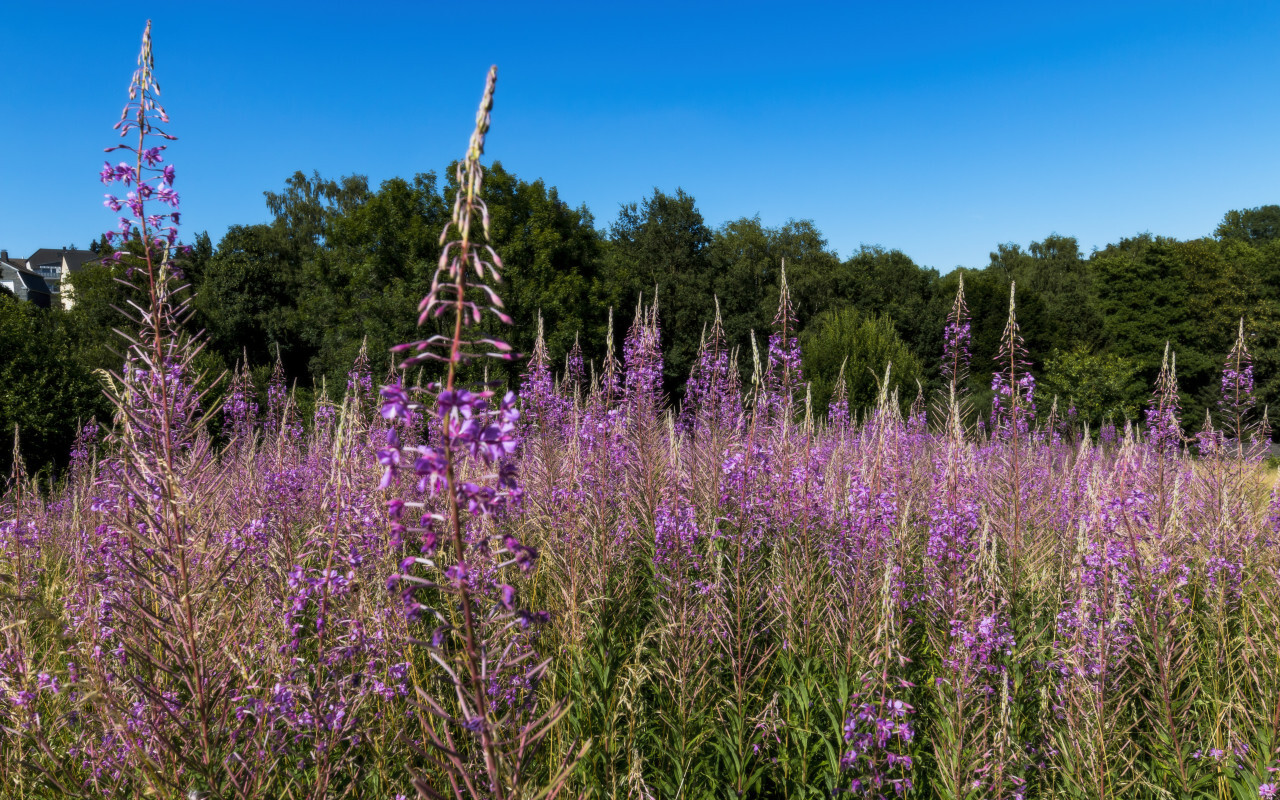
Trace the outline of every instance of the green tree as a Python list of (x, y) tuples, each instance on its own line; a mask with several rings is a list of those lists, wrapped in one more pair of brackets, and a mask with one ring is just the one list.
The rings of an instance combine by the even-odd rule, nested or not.
[(74, 358), (86, 371), (119, 371), (123, 362), (124, 343), (115, 329), (126, 329), (127, 322), (120, 310), (131, 308), (128, 303), (135, 293), (121, 282), (128, 279), (124, 267), (113, 264), (89, 266), (69, 277), (73, 291), (74, 306), (63, 315), (63, 323), (68, 333)]
[[(437, 239), (448, 213), (437, 189), (434, 173), (416, 176), (412, 184), (397, 177), (384, 182), (377, 192), (352, 193), (337, 207), (325, 212), (322, 245), (302, 261), (302, 284), (298, 295), (299, 333), (313, 354), (309, 370), (314, 381), (324, 376), (331, 385), (340, 386), (365, 341), (376, 379), (381, 379), (391, 360), (391, 346), (420, 338), (415, 324), (417, 303), (429, 287), (441, 251)], [(436, 322), (421, 330), (426, 336), (436, 331)], [(305, 244), (304, 230), (291, 236)], [(353, 186), (361, 180), (343, 179)], [(300, 224), (312, 224), (306, 216)]]
[[(990, 379), (997, 366), (996, 361), (1009, 308), (1010, 282), (1004, 271), (990, 266), (984, 270), (964, 270), (966, 298), (972, 321), (972, 384), (975, 389), (975, 404), (981, 407), (984, 393), (989, 392)], [(1016, 298), (1017, 316), (1031, 360), (1032, 373), (1037, 373), (1051, 350), (1048, 340), (1049, 327), (1043, 302), (1035, 291), (1018, 284)], [(945, 314), (954, 298), (958, 270), (941, 283), (935, 297), (934, 314)], [(940, 345), (930, 356), (931, 363), (941, 358)]]
[(1280, 340), (1280, 307), (1274, 282), (1280, 274), (1280, 262), (1272, 241), (1253, 242), (1242, 239), (1201, 239), (1186, 241), (1143, 235), (1111, 245), (1095, 254), (1091, 263), (1112, 351), (1139, 364), (1141, 377), (1149, 386), (1154, 379), (1166, 340), (1177, 353), (1180, 384), (1184, 397), (1184, 419), (1193, 430), (1199, 427), (1206, 410), (1217, 403), (1221, 363), (1233, 341), (1238, 321), (1243, 318), (1256, 361), (1260, 399), (1267, 404), (1277, 399), (1277, 345)]
[(300, 287), (295, 273), (287, 264), (287, 253), (278, 228), (270, 225), (231, 226), (210, 259), (206, 279), (199, 285), (195, 303), (212, 347), (233, 363), (246, 356), (250, 365), (263, 365), (273, 361), (278, 351), (294, 367), (289, 372), (298, 373), (297, 361), (307, 357), (296, 329), (295, 301)]
[(7, 294), (0, 294), (0, 443), (0, 476), (8, 476), (12, 466), (12, 438), (16, 425), (19, 431), (21, 456), (30, 472), (65, 464), (79, 424), (93, 418), (108, 419), (110, 411), (97, 379), (74, 357), (70, 339), (61, 323), (60, 311), (40, 309), (32, 304), (18, 301)]
[(1267, 205), (1249, 209), (1228, 211), (1213, 233), (1217, 237), (1225, 240), (1231, 239), (1255, 242), (1269, 241), (1280, 238), (1280, 205)]
[[(258, 351), (279, 343), (289, 376), (340, 383), (364, 343), (379, 378), (390, 362), (389, 347), (441, 332), (437, 320), (427, 320), (421, 329), (414, 324), (417, 302), (429, 290), (440, 255), (439, 233), (447, 221), (457, 188), (452, 167), (449, 180), (441, 187), (434, 173), (419, 174), (410, 182), (394, 177), (370, 192), (362, 175), (335, 181), (295, 174), (281, 193), (268, 193), (268, 205), (276, 217), (270, 228), (233, 230), (215, 258), (224, 277), (210, 280), (209, 323), (224, 351), (239, 345), (237, 339), (258, 339)], [(483, 198), (488, 206), (493, 245), (503, 258), (505, 285), (498, 289), (515, 323), (500, 333), (524, 350), (532, 347), (539, 310), (543, 315), (553, 358), (565, 354), (580, 331), (603, 333), (603, 310), (590, 300), (603, 244), (588, 210), (565, 205), (554, 187), (522, 181), (495, 162), (487, 171)], [(214, 323), (215, 307), (226, 309), (225, 320)], [(251, 364), (263, 357), (251, 351)], [(290, 352), (303, 354), (291, 362)]]
[(1089, 422), (1095, 429), (1108, 419), (1117, 424), (1137, 418), (1147, 395), (1145, 384), (1137, 378), (1139, 366), (1136, 362), (1113, 353), (1094, 353), (1081, 345), (1069, 351), (1055, 350), (1046, 361), (1038, 390), (1042, 400), (1039, 404), (1045, 412), (1056, 395), (1060, 411), (1065, 412), (1070, 406), (1075, 408), (1081, 420)]
[(920, 363), (898, 335), (893, 321), (885, 316), (864, 314), (853, 308), (831, 309), (821, 314), (801, 336), (804, 377), (810, 382), (815, 415), (825, 416), (843, 363), (850, 411), (864, 410), (874, 405), (887, 367), (891, 364), (889, 391), (899, 389), (899, 399), (905, 410), (917, 395), (917, 382), (923, 376)]
[[(778, 302), (781, 269), (784, 260), (793, 304), (801, 329), (844, 296), (837, 293), (832, 279), (840, 272), (840, 260), (828, 247), (827, 241), (810, 220), (789, 221), (779, 228), (766, 228), (757, 217), (744, 217), (725, 224), (716, 231), (708, 255), (712, 276), (712, 288), (719, 301), (728, 342), (745, 354), (750, 352), (750, 332), (765, 335), (770, 329)], [(709, 322), (712, 315), (711, 303), (704, 300), (702, 321)], [(739, 365), (746, 376), (751, 368), (749, 358), (742, 358)]]
[(1081, 256), (1076, 238), (1052, 234), (1041, 241), (1031, 243), (1027, 251), (1023, 251), (1018, 244), (1001, 244), (990, 255), (990, 269), (1002, 273), (1007, 280), (1016, 281), (1020, 300), (1034, 293), (1043, 305), (1045, 330), (1042, 337), (1049, 348), (1068, 350), (1078, 347), (1097, 347), (1105, 342), (1104, 325), (1093, 283), (1093, 277), (1088, 262)]
[(940, 353), (946, 308), (950, 306), (951, 296), (936, 311), (931, 303), (939, 278), (936, 270), (921, 268), (900, 250), (864, 245), (840, 266), (840, 277), (833, 289), (841, 301), (851, 303), (866, 314), (883, 314), (891, 319), (900, 338), (919, 355)]

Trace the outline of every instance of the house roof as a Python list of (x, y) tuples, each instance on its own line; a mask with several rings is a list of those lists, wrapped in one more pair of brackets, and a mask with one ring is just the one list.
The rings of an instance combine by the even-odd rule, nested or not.
[(38, 274), (21, 268), (18, 272), (29, 291), (45, 293), (50, 293), (50, 288), (44, 278)]
[(27, 261), (28, 267), (35, 267), (55, 264), (60, 265), (65, 257), (68, 268), (72, 272), (76, 272), (87, 262), (97, 259), (99, 255), (89, 250), (77, 250), (42, 248), (33, 253)]
[[(47, 283), (41, 275), (30, 270), (14, 265), (10, 259), (0, 261), (0, 274), (6, 282), (11, 283), (13, 292), (20, 300), (24, 299), (46, 309), (51, 306), (52, 293)], [(12, 285), (16, 280), (16, 285)]]
[(23, 283), (27, 290), (46, 294), (50, 294), (50, 289), (47, 283), (43, 277), (37, 273), (27, 269), (12, 264), (12, 261), (6, 261), (5, 264), (11, 267), (13, 272)]

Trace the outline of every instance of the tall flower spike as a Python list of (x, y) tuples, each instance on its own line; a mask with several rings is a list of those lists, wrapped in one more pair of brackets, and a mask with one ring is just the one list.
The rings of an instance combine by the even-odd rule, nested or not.
[(1146, 413), (1148, 442), (1160, 454), (1171, 454), (1176, 452), (1182, 443), (1182, 434), (1180, 418), (1180, 405), (1176, 372), (1176, 354), (1171, 351), (1169, 343), (1166, 342), (1161, 368), (1157, 378), (1151, 404)]
[[(455, 175), (458, 184), (450, 223), (441, 231), (442, 250), (429, 292), (419, 304), (419, 325), (453, 312), (453, 335), (437, 334), (426, 339), (393, 347), (393, 353), (412, 353), (403, 360), (402, 369), (431, 360), (448, 363), (448, 387), (451, 391), (457, 366), (482, 356), (511, 360), (518, 356), (506, 342), (486, 337), (468, 338), (463, 336), (465, 328), (481, 323), (487, 311), (504, 324), (512, 324), (497, 293), (490, 285), (501, 283), (502, 260), (488, 243), (490, 219), (488, 208), (481, 196), (484, 173), (480, 163), (490, 122), (497, 68), (490, 70), (466, 157), (457, 164)], [(472, 229), (477, 217), (482, 224), (484, 244), (474, 241)], [(458, 239), (449, 241), (450, 230), (457, 230)]]
[(531, 369), (538, 366), (549, 367), (549, 359), (545, 342), (544, 325), (543, 317), (540, 309), (537, 318), (534, 349), (529, 359), (529, 364)]
[(1000, 349), (996, 358), (999, 367), (992, 377), (993, 404), (992, 411), (993, 435), (999, 433), (1025, 433), (1034, 414), (1034, 397), (1035, 381), (1028, 368), (1029, 364), (1025, 345), (1016, 316), (1016, 284), (1011, 282), (1008, 319), (1002, 336)]
[(876, 407), (876, 411), (882, 414), (887, 414), (890, 407), (890, 394), (892, 362), (887, 362), (883, 378), (879, 383)]
[(713, 294), (714, 313), (714, 317), (710, 335), (710, 342), (713, 347), (723, 347), (726, 341), (726, 337), (723, 326), (722, 317), (717, 295)]
[(951, 396), (960, 397), (967, 389), (966, 381), (968, 377), (970, 361), (971, 329), (970, 316), (965, 299), (963, 273), (959, 277), (959, 285), (944, 331), (944, 352), (942, 364), (942, 374), (949, 387)]
[(780, 272), (779, 303), (773, 322), (774, 330), (769, 339), (766, 386), (771, 404), (776, 403), (783, 416), (789, 417), (796, 399), (799, 387), (804, 382), (801, 370), (801, 353), (798, 339), (795, 335), (797, 324), (786, 275), (784, 258)]
[(848, 359), (847, 355), (842, 362), (833, 390), (832, 399), (829, 407), (828, 418), (829, 424), (835, 427), (843, 427), (849, 424), (849, 412), (847, 383), (845, 375)]
[(257, 403), (251, 375), (249, 371), (246, 354), (245, 359), (238, 364), (230, 386), (222, 404), (224, 432), (233, 440), (242, 441), (250, 435), (257, 418)]
[(1201, 430), (1196, 434), (1197, 448), (1201, 456), (1210, 456), (1220, 454), (1222, 447), (1222, 433), (1215, 428), (1211, 410), (1206, 408)]
[(615, 352), (614, 324), (613, 319), (613, 308), (611, 305), (608, 310), (606, 332), (606, 352), (602, 367), (601, 379), (602, 383), (600, 390), (606, 405), (612, 405), (619, 395), (619, 377), (620, 367)]
[(779, 303), (773, 322), (776, 330), (784, 337), (789, 337), (794, 333), (797, 323), (790, 295), (785, 266), (785, 259), (781, 259)]
[[(433, 743), (452, 788), (466, 786), (472, 796), (504, 800), (526, 796), (532, 781), (529, 757), (568, 707), (557, 702), (533, 720), (516, 719), (522, 708), (498, 708), (489, 700), (492, 682), (537, 686), (550, 662), (526, 662), (527, 645), (520, 631), (548, 616), (518, 608), (515, 572), (527, 574), (536, 567), (538, 551), (486, 521), (521, 495), (512, 458), (518, 445), (516, 396), (509, 391), (494, 408), (488, 383), (474, 391), (458, 385), (458, 366), (480, 356), (512, 359), (511, 347), (495, 339), (474, 337), (467, 330), (481, 322), (486, 311), (511, 324), (491, 283), (500, 282), (501, 260), (489, 245), (476, 243), (473, 229), (478, 216), (487, 242), (490, 215), (481, 197), (483, 174), (480, 162), (489, 125), (497, 68), (490, 69), (466, 157), (456, 168), (457, 188), (451, 221), (440, 234), (444, 247), (429, 294), (421, 301), (419, 324), (443, 315), (453, 331), (392, 349), (409, 353), (405, 367), (431, 358), (447, 365), (443, 382), (409, 390), (397, 384), (384, 387), (382, 416), (392, 424), (376, 457), (383, 470), (381, 489), (400, 481), (403, 471), (417, 497), (391, 500), (389, 511), (395, 534), (416, 536), (424, 556), (407, 560), (391, 585), (406, 585), (405, 606), (423, 610), (412, 597), (417, 585), (452, 594), (456, 616), (433, 611), (438, 627), (429, 644), (432, 658), (445, 668), (438, 680), (452, 690), (453, 699), (437, 700), (418, 689), (444, 727), (427, 724), (421, 733)], [(414, 395), (432, 397), (439, 428), (425, 445), (402, 446), (399, 427), (410, 427), (423, 408)], [(553, 795), (568, 775), (567, 764), (543, 791)], [(473, 776), (467, 751), (481, 755), (483, 776)], [(539, 347), (534, 370), (550, 374), (544, 347)], [(421, 777), (415, 783), (423, 797), (442, 796)], [(414, 527), (397, 521), (408, 507), (421, 519)], [(458, 746), (457, 737), (473, 737), (471, 746)], [(409, 571), (425, 570), (426, 578)]]
[[(246, 763), (234, 764), (231, 700), (243, 687), (242, 670), (236, 667), (233, 642), (243, 629), (244, 597), (223, 580), (242, 553), (211, 520), (225, 488), (203, 426), (213, 411), (203, 409), (204, 397), (194, 386), (202, 380), (194, 365), (201, 346), (186, 331), (192, 311), (174, 263), (179, 215), (174, 170), (155, 141), (176, 139), (159, 127), (170, 120), (160, 104), (148, 21), (124, 112), (113, 128), (131, 141), (107, 149), (129, 151), (134, 162), (105, 167), (100, 176), (104, 184), (121, 183), (129, 190), (123, 203), (108, 196), (113, 211), (127, 206), (132, 218), (121, 217), (118, 229), (122, 242), (113, 259), (125, 265), (137, 333), (124, 336), (128, 344), (122, 371), (111, 375), (107, 393), (116, 411), (110, 449), (119, 454), (109, 477), (116, 499), (100, 508), (106, 519), (99, 531), (127, 532), (131, 557), (121, 562), (114, 625), (120, 652), (130, 654), (108, 671), (94, 670), (120, 749), (146, 753), (143, 785), (151, 794), (175, 796), (201, 785), (210, 795), (226, 796), (248, 771)], [(156, 720), (151, 730), (137, 724), (140, 719)]]
[(586, 375), (582, 350), (579, 339), (579, 334), (575, 332), (575, 339), (573, 345), (566, 355), (565, 372), (564, 379), (568, 390), (574, 398), (578, 397), (582, 389)]
[[(172, 164), (161, 166), (166, 145), (148, 146), (147, 137), (154, 137), (168, 141), (176, 139), (159, 126), (170, 121), (159, 101), (160, 87), (154, 76), (154, 56), (151, 48), (150, 25), (148, 21), (129, 91), (129, 99), (114, 127), (122, 138), (136, 133), (137, 144), (121, 144), (106, 148), (106, 152), (125, 150), (133, 155), (133, 163), (121, 162), (114, 166), (106, 161), (99, 177), (104, 186), (122, 182), (128, 190), (122, 198), (107, 193), (104, 205), (117, 213), (127, 207), (133, 218), (119, 216), (117, 229), (103, 234), (108, 244), (119, 237), (122, 249), (113, 254), (114, 261), (124, 260), (124, 248), (136, 227), (140, 238), (150, 250), (148, 258), (162, 268), (172, 270), (171, 256), (175, 250), (180, 215), (178, 194), (173, 188), (176, 174)], [(146, 207), (152, 198), (171, 209), (158, 214)]]
[(941, 370), (946, 387), (943, 396), (939, 399), (940, 413), (949, 436), (957, 441), (963, 437), (963, 421), (966, 416), (967, 406), (966, 398), (971, 356), (971, 320), (964, 293), (963, 273), (961, 272), (957, 292), (944, 329), (944, 352), (942, 358)]
[(727, 431), (737, 428), (741, 415), (741, 399), (739, 391), (739, 378), (733, 362), (733, 357), (727, 348), (717, 301), (716, 315), (710, 329), (704, 328), (697, 357), (690, 374), (681, 411), (681, 424), (687, 430), (700, 434), (715, 430)]
[(1273, 430), (1269, 420), (1269, 406), (1264, 405), (1263, 414), (1253, 433), (1249, 456), (1251, 460), (1260, 462), (1270, 455), (1270, 447)]
[(707, 382), (706, 369), (708, 358), (708, 350), (707, 327), (704, 323), (700, 337), (697, 355), (691, 368), (686, 383), (685, 395), (681, 409), (682, 423), (686, 429), (695, 415), (696, 409), (705, 395)]
[(1221, 393), (1219, 403), (1219, 411), (1221, 418), (1222, 436), (1231, 438), (1230, 447), (1237, 456), (1243, 457), (1246, 440), (1251, 432), (1249, 417), (1256, 403), (1252, 358), (1246, 344), (1242, 317), (1239, 322), (1237, 337), (1225, 361), (1221, 378)]
[(804, 416), (802, 426), (803, 432), (807, 435), (812, 435), (814, 431), (813, 409), (812, 390), (810, 381), (805, 383)]
[(913, 433), (922, 434), (927, 426), (927, 417), (925, 396), (922, 383), (917, 378), (917, 394), (910, 407), (908, 415), (909, 427)]
[(625, 394), (634, 409), (646, 413), (657, 413), (662, 407), (661, 389), (663, 370), (663, 359), (660, 344), (656, 296), (652, 306), (645, 309), (642, 295), (638, 302), (634, 320), (624, 342)]
[(532, 412), (531, 416), (540, 424), (544, 426), (551, 423), (556, 411), (557, 399), (554, 390), (553, 379), (544, 336), (543, 318), (540, 311), (538, 314), (534, 348), (521, 381), (521, 394), (525, 409)]
[(750, 335), (752, 347), (752, 360), (753, 370), (751, 380), (751, 392), (753, 409), (759, 407), (764, 387), (764, 379), (758, 345), (754, 330), (751, 330)]

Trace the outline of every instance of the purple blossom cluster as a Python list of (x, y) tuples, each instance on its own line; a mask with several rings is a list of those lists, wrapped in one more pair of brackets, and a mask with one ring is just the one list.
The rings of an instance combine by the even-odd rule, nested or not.
[(717, 303), (716, 315), (709, 334), (704, 331), (697, 358), (686, 384), (684, 400), (681, 407), (681, 423), (684, 430), (706, 434), (718, 430), (734, 430), (741, 426), (743, 412), (737, 367), (729, 351)]
[[(844, 725), (845, 751), (840, 764), (854, 775), (847, 790), (852, 794), (884, 800), (891, 797), (901, 797), (915, 787), (911, 775), (915, 764), (908, 750), (916, 735), (911, 720), (915, 710), (912, 705), (894, 697), (873, 691), (869, 693), (854, 693), (852, 709)], [(910, 684), (903, 683), (901, 688), (910, 688)]]

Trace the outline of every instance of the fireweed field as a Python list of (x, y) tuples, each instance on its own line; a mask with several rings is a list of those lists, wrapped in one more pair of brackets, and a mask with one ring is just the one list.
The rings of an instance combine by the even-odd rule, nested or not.
[[(260, 409), (247, 370), (225, 378), (224, 401), (215, 404), (192, 367), (201, 342), (182, 333), (187, 300), (173, 264), (179, 212), (147, 31), (120, 130), (127, 160), (103, 168), (109, 208), (128, 211), (116, 233), (137, 294), (121, 318), (123, 368), (105, 380), (115, 419), (86, 425), (61, 482), (36, 485), (17, 465), (0, 498), (0, 789), (5, 797), (335, 798), (340, 797), (612, 798), (805, 797), (1071, 798), (1275, 797), (1280, 739), (1280, 502), (1262, 465), (1270, 435), (1263, 410), (1256, 409), (1245, 326), (1224, 362), (1217, 413), (1183, 426), (1171, 351), (1142, 424), (1090, 432), (1036, 393), (1011, 298), (990, 413), (971, 408), (964, 393), (970, 331), (962, 287), (945, 330), (945, 395), (911, 400), (885, 388), (875, 408), (850, 409), (840, 383), (829, 410), (809, 402), (785, 279), (767, 351), (730, 353), (714, 307), (684, 402), (673, 408), (661, 395), (660, 302), (641, 306), (604, 364), (550, 364), (540, 338), (515, 389), (484, 383), (486, 358), (515, 358), (501, 340), (500, 256), (486, 247), (481, 162), (497, 73), (491, 71), (466, 157), (436, 283), (422, 305), (425, 339), (400, 349), (404, 366), (384, 378), (358, 359), (347, 382), (304, 418), (278, 372)], [(755, 365), (751, 382), (739, 381), (739, 359)]]

